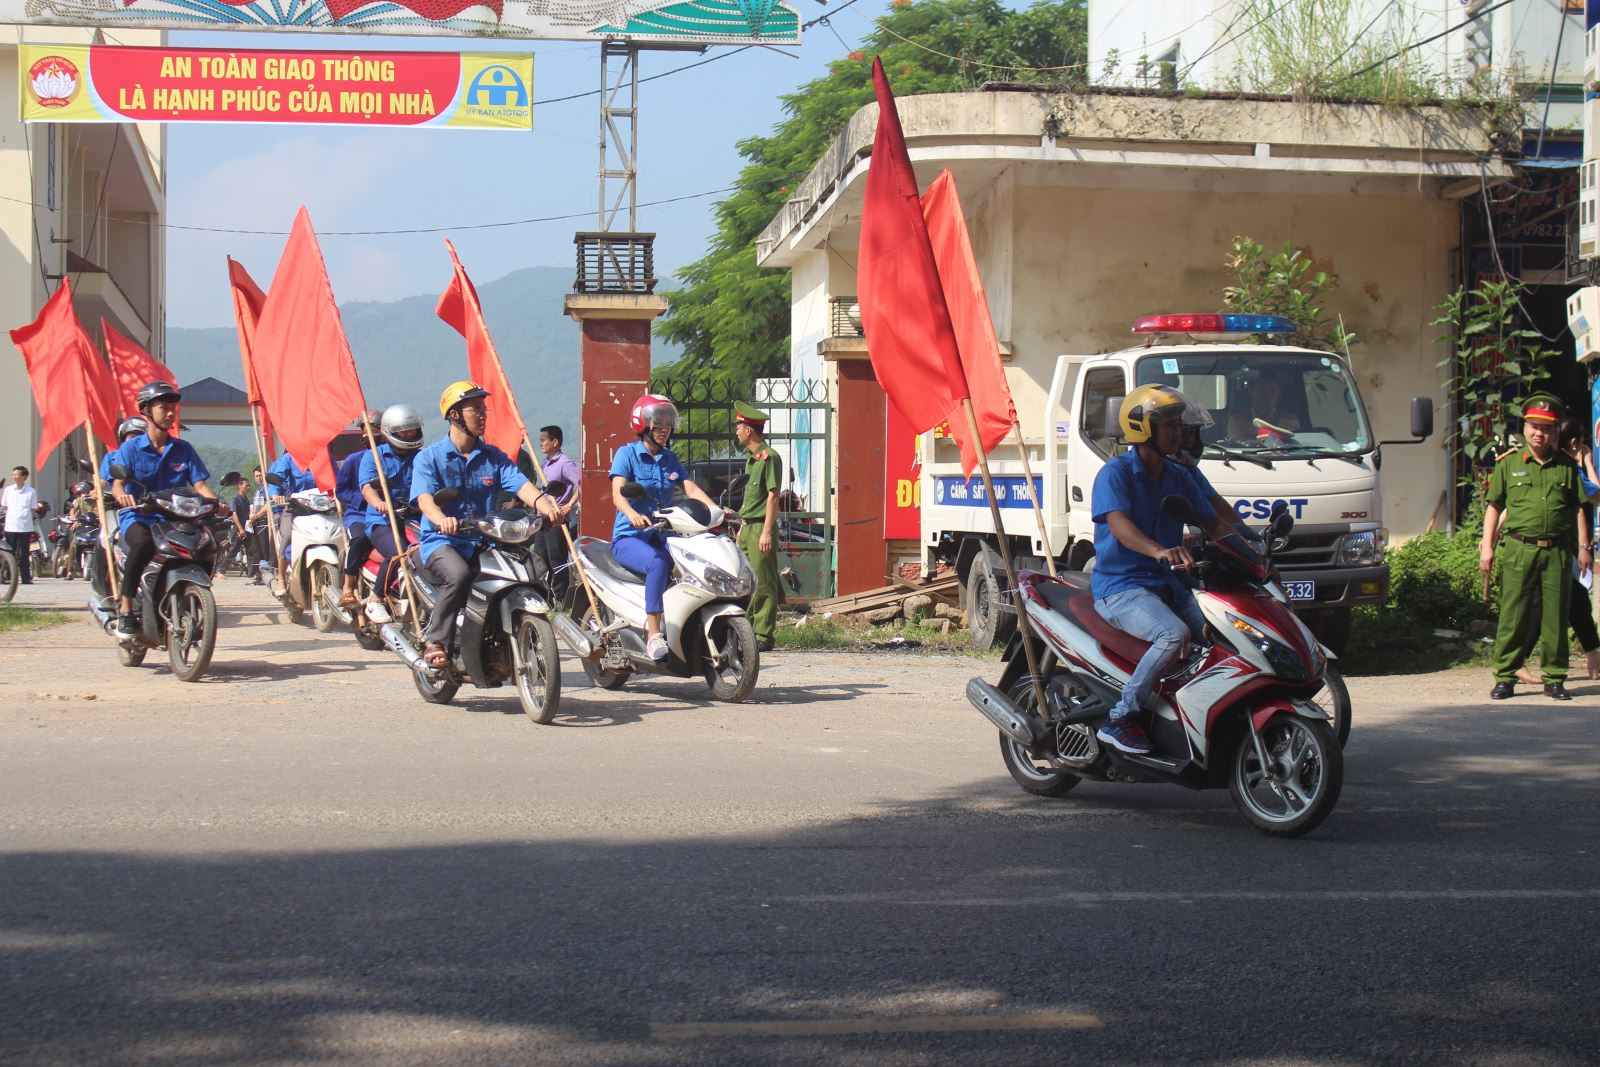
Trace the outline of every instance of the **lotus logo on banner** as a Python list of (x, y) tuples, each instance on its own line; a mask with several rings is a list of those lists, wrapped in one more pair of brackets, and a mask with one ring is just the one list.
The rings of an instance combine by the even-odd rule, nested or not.
[(77, 91), (79, 83), (79, 71), (77, 66), (63, 56), (49, 55), (38, 60), (29, 68), (29, 85), (36, 101), (43, 107), (56, 108), (68, 106)]

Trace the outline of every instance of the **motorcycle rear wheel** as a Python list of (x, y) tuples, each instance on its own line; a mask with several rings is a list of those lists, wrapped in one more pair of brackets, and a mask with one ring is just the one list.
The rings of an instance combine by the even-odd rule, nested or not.
[[(1013, 780), (1025, 791), (1033, 795), (1054, 798), (1064, 796), (1082, 781), (1077, 775), (1054, 768), (1049, 762), (1035, 759), (1019, 744), (1003, 731), (998, 730), (1002, 759)], [(1008, 697), (1023, 710), (1031, 711), (1035, 701), (1031, 676), (1026, 676), (1013, 685)]]
[(126, 667), (135, 667), (142, 664), (146, 656), (148, 650), (146, 646), (125, 644), (119, 641), (116, 646), (119, 664)]
[(0, 551), (0, 604), (8, 603), (13, 599), (19, 588), (20, 578), (20, 572), (10, 551)]
[(453, 669), (447, 666), (438, 675), (425, 671), (413, 670), (413, 681), (420, 695), (428, 703), (444, 705), (450, 704), (459, 690), (461, 683), (454, 673)]
[(709, 641), (724, 658), (724, 666), (718, 667), (711, 660), (712, 648), (707, 648), (704, 675), (714, 699), (730, 703), (742, 703), (754, 689), (759, 675), (759, 651), (753, 627), (748, 618), (742, 615), (720, 617), (713, 622)]
[[(627, 680), (631, 671), (607, 671), (588, 659), (582, 661), (583, 668), (591, 683), (603, 690), (618, 690)], [(604, 614), (598, 613), (592, 605), (585, 604), (581, 624), (587, 633), (595, 635), (597, 639), (604, 624)]]
[(1253, 826), (1272, 837), (1298, 837), (1315, 829), (1334, 809), (1342, 787), (1343, 771), (1342, 749), (1327, 722), (1281, 713), (1270, 720), (1259, 733), (1273, 773), (1263, 775), (1248, 726), (1240, 734), (1228, 766), (1229, 792), (1237, 809)]
[[(348, 618), (342, 618), (336, 602), (340, 594), (341, 584), (339, 569), (326, 561), (314, 564), (310, 576), (310, 606), (314, 626), (319, 632), (326, 633), (331, 632), (336, 624), (342, 621), (348, 622)], [(331, 595), (335, 603), (328, 602)]]
[(559, 655), (553, 628), (548, 620), (538, 615), (524, 613), (517, 616), (514, 634), (516, 645), (514, 660), (522, 665), (516, 672), (516, 686), (524, 712), (538, 724), (548, 724), (556, 717), (560, 701), (561, 679)]
[(197, 680), (208, 666), (215, 648), (216, 632), (216, 608), (211, 589), (184, 581), (169, 598), (171, 622), (167, 638), (170, 664), (174, 674), (180, 681), (191, 682)]

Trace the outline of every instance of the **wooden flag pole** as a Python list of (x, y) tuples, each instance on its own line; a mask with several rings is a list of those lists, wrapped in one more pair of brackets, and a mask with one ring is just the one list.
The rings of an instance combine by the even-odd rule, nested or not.
[[(597, 628), (600, 623), (600, 615), (597, 600), (594, 595), (586, 570), (583, 566), (570, 530), (564, 521), (560, 526), (569, 554), (569, 561), (576, 570), (583, 586), (586, 598), (595, 614)], [(523, 439), (532, 459), (539, 487), (547, 489), (549, 483), (539, 451), (528, 433), (525, 422), (523, 425)], [(510, 387), (502, 372), (502, 383), (509, 394)], [(579, 487), (573, 486), (575, 494)]]
[(996, 496), (986, 456), (978, 442), (981, 440), (974, 405), (969, 395), (962, 400), (971, 439), (975, 445), (987, 499), (1014, 604), (1022, 645), (1033, 684), (1037, 715), (1048, 722), (1050, 715), (1046, 702), (1044, 685), (1032, 639), (1032, 629), (1026, 611), (1020, 602), (1021, 592)]
[(1044, 547), (1044, 556), (1049, 574), (1053, 578), (1059, 577), (1048, 534), (1043, 512), (1035, 489), (1033, 476), (1026, 446), (1022, 436), (1019, 422), (1013, 422), (1013, 431), (1024, 473), (1027, 493), (1036, 521), (1041, 543)]
[(91, 423), (86, 419), (85, 428), (90, 456), (92, 478), (95, 489), (96, 503), (101, 533), (101, 543), (107, 559), (108, 595), (112, 600), (116, 600), (120, 586), (112, 545), (112, 536), (107, 524), (104, 485), (100, 475), (100, 460)]
[[(418, 640), (422, 639), (423, 630), (414, 586), (409, 573), (408, 555), (394, 506), (385, 471), (363, 398), (362, 424), (374, 462), (382, 495), (387, 509), (387, 516), (396, 550), (395, 558), (400, 561), (414, 632)], [(387, 589), (378, 589), (380, 598), (387, 599)]]

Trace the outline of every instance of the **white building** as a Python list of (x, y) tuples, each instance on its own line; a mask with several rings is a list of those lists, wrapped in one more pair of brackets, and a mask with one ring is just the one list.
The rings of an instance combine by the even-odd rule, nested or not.
[[(5, 239), (5, 254), (0, 260), (0, 326), (9, 331), (30, 322), (64, 277), (70, 275), (78, 317), (98, 344), (102, 316), (161, 360), (164, 354), (165, 214), (166, 135), (162, 124), (23, 124), (19, 119), (18, 43), (102, 44), (100, 32), (62, 27), (11, 27), (10, 40), (0, 44), (0, 229)], [(21, 355), (7, 340), (11, 355), (0, 359), (0, 466), (33, 465), (41, 427)], [(86, 454), (82, 432), (71, 436), (33, 480), (42, 498), (59, 508), (64, 486), (73, 480), (63, 459)], [(118, 44), (162, 45), (164, 32), (117, 30)]]

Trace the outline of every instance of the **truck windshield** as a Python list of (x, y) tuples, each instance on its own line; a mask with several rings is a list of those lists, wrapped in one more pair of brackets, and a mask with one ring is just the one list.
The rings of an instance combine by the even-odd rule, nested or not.
[(1239, 452), (1261, 451), (1360, 454), (1373, 448), (1370, 430), (1352, 374), (1341, 360), (1331, 355), (1277, 351), (1263, 346), (1141, 358), (1136, 368), (1136, 385), (1161, 384), (1172, 385), (1209, 410), (1215, 424), (1201, 431), (1204, 443)]

